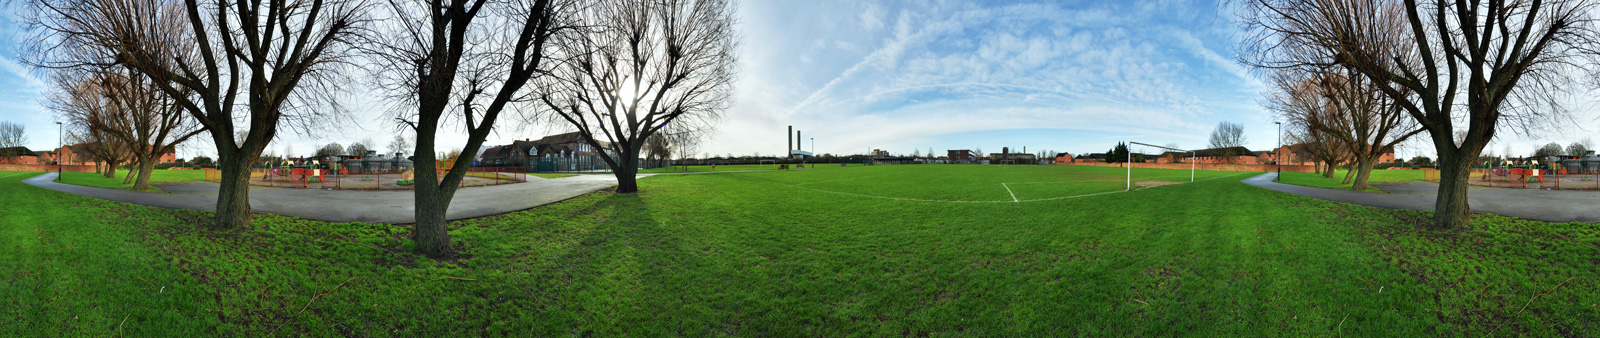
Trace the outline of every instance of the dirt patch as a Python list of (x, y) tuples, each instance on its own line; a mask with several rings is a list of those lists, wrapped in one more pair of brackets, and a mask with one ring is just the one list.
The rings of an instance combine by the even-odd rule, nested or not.
[(1160, 181), (1140, 181), (1133, 184), (1140, 187), (1151, 187), (1156, 186), (1171, 185), (1180, 184), (1180, 182)]

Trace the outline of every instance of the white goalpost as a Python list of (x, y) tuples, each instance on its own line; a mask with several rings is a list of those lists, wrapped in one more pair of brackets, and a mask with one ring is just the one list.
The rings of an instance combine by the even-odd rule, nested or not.
[[(1191, 164), (1191, 182), (1195, 182), (1195, 174), (1196, 170), (1194, 158), (1194, 150), (1186, 150), (1167, 147), (1144, 143), (1128, 141), (1127, 144), (1134, 145), (1138, 145), (1162, 149), (1178, 152), (1185, 152), (1191, 155), (1184, 159)], [(1126, 190), (1131, 190), (1132, 179), (1131, 171), (1133, 164), (1131, 158), (1132, 152), (1131, 149), (1128, 153), (1127, 166), (1127, 175)]]
[(762, 168), (766, 168), (768, 164), (772, 164), (772, 165), (776, 166), (776, 160), (760, 160), (760, 165)]

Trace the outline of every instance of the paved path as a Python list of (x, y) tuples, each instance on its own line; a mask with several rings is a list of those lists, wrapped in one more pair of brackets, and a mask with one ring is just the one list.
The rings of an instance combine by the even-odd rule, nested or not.
[[(1479, 187), (1469, 187), (1469, 205), (1474, 213), (1491, 213), (1508, 216), (1552, 222), (1577, 222), (1600, 223), (1600, 191), (1548, 190), (1533, 188), (1526, 189)], [(1423, 182), (1383, 183), (1372, 185), (1389, 193), (1377, 193), (1299, 186), (1272, 182), (1277, 173), (1268, 173), (1242, 180), (1247, 184), (1271, 190), (1332, 201), (1384, 208), (1432, 211), (1438, 187), (1437, 183)]]
[[(261, 187), (252, 186), (249, 194), (253, 212), (274, 214), (333, 222), (414, 223), (414, 192), (409, 190), (377, 191), (331, 190)], [(446, 218), (452, 220), (487, 216), (523, 210), (564, 200), (616, 185), (616, 178), (611, 175), (581, 175), (556, 179), (545, 179), (530, 175), (527, 182), (489, 186), (460, 188), (454, 197)], [(165, 208), (214, 211), (219, 184), (205, 182), (186, 182), (154, 185), (170, 194), (71, 185), (52, 182), (58, 174), (50, 173), (23, 180), (27, 184), (58, 191), (95, 198)], [(640, 174), (642, 179), (650, 174)]]

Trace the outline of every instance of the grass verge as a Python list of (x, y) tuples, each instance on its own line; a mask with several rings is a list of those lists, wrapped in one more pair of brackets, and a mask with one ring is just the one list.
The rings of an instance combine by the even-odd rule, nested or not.
[[(1336, 170), (1331, 178), (1324, 178), (1321, 174), (1315, 173), (1293, 172), (1286, 172), (1281, 174), (1279, 183), (1325, 188), (1349, 190), (1354, 190), (1350, 184), (1342, 184), (1343, 180), (1348, 170)], [(1373, 170), (1369, 178), (1369, 184), (1406, 182), (1423, 180), (1423, 172), (1419, 170)], [(1368, 192), (1382, 192), (1382, 190), (1369, 186)]]
[[(60, 183), (106, 188), (133, 190), (133, 184), (121, 184), (127, 176), (134, 174), (135, 171), (119, 170), (114, 178), (108, 178), (99, 173), (66, 172), (61, 174)], [(151, 184), (200, 181), (204, 180), (204, 172), (200, 170), (154, 170), (149, 181)], [(163, 192), (158, 188), (152, 186), (146, 191)]]

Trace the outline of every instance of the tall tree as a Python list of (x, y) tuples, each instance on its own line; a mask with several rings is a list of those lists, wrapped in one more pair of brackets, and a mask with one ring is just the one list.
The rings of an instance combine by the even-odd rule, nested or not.
[(1241, 154), (1236, 151), (1237, 147), (1243, 147), (1245, 140), (1243, 126), (1239, 124), (1226, 121), (1221, 121), (1214, 129), (1210, 135), (1209, 142), (1209, 147), (1218, 150), (1216, 156), (1222, 156), (1232, 163)]
[(1399, 106), (1373, 86), (1371, 81), (1347, 68), (1332, 67), (1323, 69), (1285, 69), (1274, 72), (1272, 79), (1276, 93), (1268, 97), (1268, 107), (1283, 118), (1315, 132), (1313, 138), (1331, 138), (1338, 142), (1332, 143), (1348, 148), (1342, 153), (1350, 155), (1352, 170), (1347, 173), (1344, 183), (1351, 184), (1356, 191), (1366, 191), (1371, 171), (1383, 154), (1392, 153), (1395, 146), (1424, 131)]
[[(247, 225), (252, 216), (249, 200), (249, 169), (285, 124), (310, 129), (310, 122), (341, 110), (333, 94), (338, 92), (339, 71), (363, 25), (368, 4), (365, 0), (272, 0), (253, 2), (206, 0), (37, 0), (30, 23), (41, 32), (29, 47), (38, 64), (53, 67), (105, 62), (72, 57), (65, 52), (78, 49), (99, 49), (114, 57), (113, 61), (147, 75), (208, 131), (219, 155), (220, 183), (214, 225), (229, 228)], [(244, 133), (243, 139), (235, 139), (236, 133)]]
[(1563, 155), (1564, 149), (1559, 143), (1551, 142), (1541, 147), (1534, 152), (1533, 157), (1539, 160), (1544, 160), (1548, 157)]
[(4, 159), (9, 163), (16, 163), (16, 158), (22, 154), (9, 149), (23, 147), (26, 142), (26, 137), (24, 125), (7, 121), (0, 121), (0, 158)]
[(347, 155), (361, 156), (365, 156), (370, 150), (367, 145), (359, 141), (351, 143), (346, 149)]
[(317, 150), (314, 154), (315, 157), (319, 159), (325, 159), (330, 157), (347, 155), (345, 148), (340, 144), (335, 142), (327, 144)]
[[(1471, 221), (1467, 184), (1472, 163), (1502, 127), (1529, 131), (1566, 116), (1560, 98), (1572, 87), (1571, 77), (1595, 65), (1594, 47), (1600, 34), (1594, 28), (1596, 2), (1588, 0), (1251, 0), (1243, 19), (1253, 32), (1242, 48), (1246, 63), (1265, 68), (1323, 67), (1337, 64), (1362, 74), (1427, 130), (1437, 153), (1441, 180), (1435, 204), (1434, 226), (1459, 229)], [(1459, 141), (1452, 137), (1459, 131), (1465, 132)]]
[[(565, 19), (575, 10), (576, 2), (560, 0), (390, 0), (388, 8), (397, 19), (377, 44), (374, 55), (398, 66), (379, 74), (385, 87), (394, 96), (409, 104), (396, 118), (415, 134), (415, 241), (419, 252), (435, 257), (453, 254), (445, 218), (451, 201), (471, 162), (505, 109), (531, 95), (523, 89), (537, 77), (548, 72), (546, 62), (547, 46), (553, 37), (566, 29)], [(467, 156), (437, 153), (437, 133), (450, 119), (460, 120), (467, 134)]]
[[(159, 157), (174, 150), (176, 146), (205, 131), (147, 76), (125, 67), (57, 69), (55, 79), (60, 89), (89, 90), (78, 94), (98, 96), (99, 100), (78, 102), (101, 104), (95, 111), (99, 115), (77, 118), (125, 147), (131, 169), (123, 184), (133, 184), (133, 190), (149, 190), (149, 181)], [(70, 109), (58, 112), (66, 114), (83, 113), (91, 110)]]
[(646, 139), (670, 125), (680, 130), (710, 129), (730, 104), (736, 59), (734, 5), (728, 0), (692, 0), (670, 1), (631, 0), (597, 0), (575, 16), (584, 30), (559, 40), (557, 47), (563, 61), (547, 79), (538, 97), (546, 109), (545, 118), (575, 128), (594, 149), (606, 149), (598, 154), (611, 168), (618, 180), (617, 193), (632, 193), (638, 190), (636, 179), (639, 155)]
[(1586, 145), (1580, 142), (1574, 142), (1569, 144), (1565, 150), (1565, 154), (1568, 156), (1578, 157), (1582, 157), (1586, 156), (1589, 149)]

